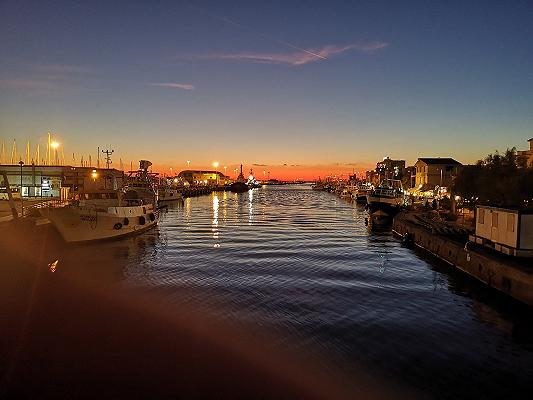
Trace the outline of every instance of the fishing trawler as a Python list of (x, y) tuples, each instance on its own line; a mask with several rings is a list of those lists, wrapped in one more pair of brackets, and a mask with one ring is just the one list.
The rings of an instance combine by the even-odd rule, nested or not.
[(41, 215), (47, 218), (57, 230), (66, 242), (87, 242), (110, 239), (115, 239), (145, 231), (156, 226), (160, 217), (155, 204), (156, 194), (149, 191), (150, 186), (142, 186), (141, 180), (132, 185), (130, 184), (122, 188), (117, 188), (116, 177), (110, 176), (111, 188), (106, 187), (108, 178), (104, 178), (104, 188), (82, 190), (73, 192), (67, 204), (62, 206), (40, 208)]
[(230, 185), (230, 189), (232, 192), (239, 193), (247, 192), (249, 189), (249, 187), (243, 175), (242, 169), (242, 165), (241, 163), (240, 169), (240, 173), (237, 178), (235, 182), (234, 182)]
[(360, 182), (359, 184), (358, 182), (356, 189), (352, 194), (352, 198), (354, 198), (357, 202), (366, 203), (367, 199), (367, 194), (371, 191), (372, 187), (370, 184), (362, 182)]
[(392, 217), (398, 213), (405, 202), (405, 197), (402, 185), (400, 180), (385, 179), (375, 188), (369, 191), (366, 196), (369, 210), (371, 216), (382, 217)]

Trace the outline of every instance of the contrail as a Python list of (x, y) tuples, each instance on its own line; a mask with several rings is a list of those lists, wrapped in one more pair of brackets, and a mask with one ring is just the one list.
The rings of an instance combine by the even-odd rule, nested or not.
[(285, 46), (301, 51), (313, 56), (321, 59), (325, 60), (328, 58), (321, 55), (300, 47), (293, 44), (289, 42), (283, 41), (264, 33), (234, 21), (228, 18), (211, 13), (197, 6), (191, 5), (189, 3), (189, 7), (207, 15), (213, 18), (247, 31), (251, 32)]

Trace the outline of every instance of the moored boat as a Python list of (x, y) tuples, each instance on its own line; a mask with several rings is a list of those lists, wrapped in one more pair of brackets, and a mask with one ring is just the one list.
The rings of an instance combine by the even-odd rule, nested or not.
[(156, 208), (156, 195), (153, 191), (153, 187), (149, 181), (137, 180), (120, 189), (116, 186), (116, 181), (112, 176), (113, 182), (111, 189), (105, 188), (76, 191), (72, 193), (67, 204), (56, 207), (47, 207), (39, 209), (40, 213), (50, 221), (66, 242), (87, 242), (110, 239), (115, 239), (145, 231), (156, 226), (159, 219), (159, 214)]
[(232, 192), (239, 193), (247, 192), (250, 189), (243, 175), (242, 169), (242, 165), (241, 163), (240, 169), (240, 173), (235, 182), (234, 182), (230, 185), (230, 189)]
[(374, 215), (381, 217), (392, 217), (399, 212), (405, 201), (404, 193), (401, 181), (390, 179), (384, 179), (381, 184), (367, 193), (367, 202), (369, 210), (371, 216)]
[(352, 196), (357, 202), (366, 203), (367, 199), (367, 195), (372, 188), (369, 184), (363, 182), (359, 182), (356, 189), (353, 193), (352, 191)]

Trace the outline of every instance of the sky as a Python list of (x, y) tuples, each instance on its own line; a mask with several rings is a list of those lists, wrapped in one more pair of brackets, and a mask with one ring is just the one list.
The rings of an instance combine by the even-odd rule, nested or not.
[(114, 166), (148, 158), (160, 172), (185, 169), (189, 159), (191, 168), (209, 168), (216, 161), (230, 173), (241, 163), (259, 175), (270, 170), (272, 178), (295, 178), (310, 179), (329, 174), (342, 175), (371, 168), (385, 156), (414, 163), (418, 157), (451, 157), (468, 164), (497, 149), (526, 149), (533, 134), (533, 1), (524, 1), (304, 1), (145, 1), (37, 2), (1, 0), (0, 5), (0, 137), (10, 155), (13, 138), (21, 154), (27, 144), (44, 146), (49, 130), (60, 144), (66, 160), (96, 158), (97, 146), (114, 148)]

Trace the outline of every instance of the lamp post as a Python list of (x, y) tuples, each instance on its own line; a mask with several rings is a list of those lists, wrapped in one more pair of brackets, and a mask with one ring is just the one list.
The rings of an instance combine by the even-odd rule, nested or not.
[(186, 161), (187, 163), (187, 168), (191, 167), (190, 166), (190, 162), (192, 161), (188, 160)]
[(51, 148), (54, 150), (54, 164), (57, 165), (58, 163), (58, 159), (57, 150), (60, 144), (58, 142), (54, 141), (50, 143)]
[(21, 159), (19, 162), (20, 168), (20, 192), (21, 208), (21, 212), (20, 216), (23, 217), (23, 210), (24, 212), (23, 203), (23, 167), (24, 163)]

